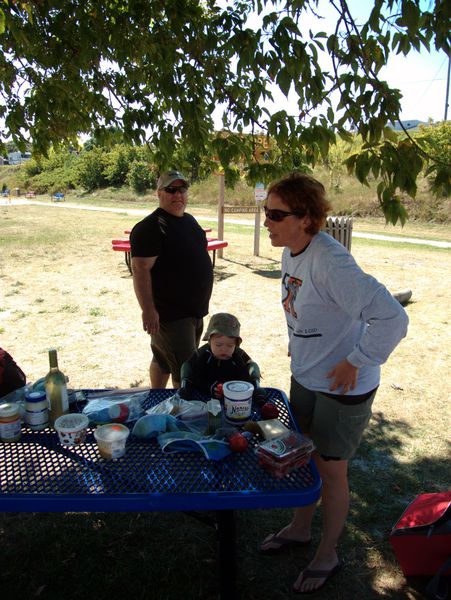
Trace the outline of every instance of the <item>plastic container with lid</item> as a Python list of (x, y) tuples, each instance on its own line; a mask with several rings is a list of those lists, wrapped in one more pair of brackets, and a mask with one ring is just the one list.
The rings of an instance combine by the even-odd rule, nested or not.
[(226, 422), (238, 426), (245, 423), (250, 418), (252, 409), (252, 398), (254, 387), (250, 382), (233, 380), (223, 384), (224, 408), (224, 417)]
[(4, 403), (0, 405), (0, 440), (3, 442), (16, 442), (20, 440), (21, 436), (21, 420), (19, 406), (14, 403)]
[(55, 422), (54, 426), (58, 434), (60, 442), (63, 446), (73, 446), (83, 444), (85, 441), (89, 424), (89, 420), (87, 416), (81, 413), (69, 413), (59, 417)]
[(125, 455), (126, 451), (126, 441), (129, 435), (130, 431), (126, 426), (118, 423), (112, 423), (98, 426), (94, 432), (94, 436), (97, 442), (100, 455), (106, 459), (116, 459)]
[(30, 429), (34, 431), (39, 431), (44, 429), (49, 426), (49, 417), (48, 404), (45, 391), (35, 391), (31, 392), (28, 392), (25, 397), (25, 422)]
[(259, 465), (276, 477), (280, 479), (295, 469), (306, 464), (309, 460), (314, 447), (312, 440), (301, 434), (292, 431), (280, 437), (271, 439), (261, 443), (256, 449)]

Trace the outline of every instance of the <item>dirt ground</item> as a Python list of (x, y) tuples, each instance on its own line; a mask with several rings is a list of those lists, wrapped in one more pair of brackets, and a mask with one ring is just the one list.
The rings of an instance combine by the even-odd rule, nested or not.
[[(47, 348), (58, 347), (60, 367), (70, 377), (70, 386), (78, 388), (148, 386), (149, 337), (142, 331), (139, 308), (133, 292), (132, 282), (121, 253), (111, 251), (111, 239), (123, 236), (123, 230), (137, 218), (119, 214), (94, 215), (86, 211), (66, 210), (62, 217), (49, 207), (1, 207), (2, 227), (7, 243), (2, 245), (0, 272), (0, 321), (1, 345), (13, 354), (32, 382), (48, 371)], [(382, 383), (375, 406), (395, 416), (408, 411), (409, 419), (415, 420), (428, 404), (447, 412), (447, 399), (451, 398), (449, 381), (451, 338), (449, 324), (451, 313), (451, 293), (449, 285), (449, 251), (432, 249), (422, 246), (394, 245), (355, 239), (351, 250), (359, 264), (393, 291), (412, 289), (412, 299), (406, 309), (410, 319), (409, 333), (384, 366)], [(253, 237), (236, 227), (228, 227), (227, 236), (230, 245), (216, 262), (214, 290), (209, 312), (227, 311), (237, 315), (242, 325), (243, 347), (261, 367), (264, 386), (289, 390), (289, 367), (286, 328), (280, 302), (279, 260), (281, 249), (271, 247), (266, 235), (262, 233), (259, 257), (253, 256)]]

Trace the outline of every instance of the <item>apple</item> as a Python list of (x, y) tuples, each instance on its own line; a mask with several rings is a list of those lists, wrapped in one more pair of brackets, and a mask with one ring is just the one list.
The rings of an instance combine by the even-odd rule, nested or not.
[(230, 448), (234, 452), (242, 452), (246, 451), (249, 445), (248, 441), (241, 432), (236, 432), (230, 436), (228, 440)]
[(271, 402), (267, 402), (262, 406), (261, 411), (262, 420), (277, 419), (279, 415), (279, 411), (277, 407)]

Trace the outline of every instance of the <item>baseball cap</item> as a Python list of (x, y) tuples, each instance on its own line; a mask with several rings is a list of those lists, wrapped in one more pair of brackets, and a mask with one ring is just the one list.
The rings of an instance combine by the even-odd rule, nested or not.
[(189, 184), (187, 180), (184, 175), (180, 172), (175, 170), (170, 170), (162, 173), (158, 179), (157, 184), (157, 190), (160, 190), (168, 186), (173, 182), (177, 180), (181, 180), (188, 186)]
[(209, 340), (211, 336), (216, 333), (227, 336), (237, 338), (239, 345), (242, 341), (240, 334), (240, 323), (236, 317), (228, 313), (217, 313), (212, 316), (209, 323), (205, 334), (202, 340)]

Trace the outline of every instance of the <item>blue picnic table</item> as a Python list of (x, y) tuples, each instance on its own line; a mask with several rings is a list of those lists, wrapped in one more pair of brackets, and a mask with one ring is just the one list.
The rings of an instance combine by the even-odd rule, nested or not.
[[(34, 432), (23, 426), (21, 441), (0, 444), (0, 510), (16, 512), (125, 512), (214, 511), (218, 536), (218, 557), (220, 568), (220, 597), (224, 600), (238, 597), (236, 586), (236, 535), (235, 510), (281, 507), (296, 507), (313, 503), (319, 498), (321, 483), (316, 467), (312, 461), (280, 479), (274, 477), (259, 466), (254, 450), (258, 441), (253, 440), (249, 449), (243, 453), (233, 453), (220, 461), (208, 460), (202, 453), (188, 452), (164, 453), (155, 440), (146, 440), (128, 437), (126, 455), (119, 459), (108, 461), (101, 457), (91, 428), (83, 445), (69, 447), (60, 445), (56, 431), (51, 428)], [(290, 429), (296, 429), (286, 395), (276, 388), (265, 388), (269, 399), (279, 408), (279, 420)], [(145, 409), (152, 407), (173, 395), (176, 390), (166, 389), (150, 389), (143, 405)], [(81, 410), (83, 404), (71, 404), (72, 413)], [(257, 421), (260, 417), (255, 409), (251, 418)], [(93, 391), (83, 392), (88, 400)]]

